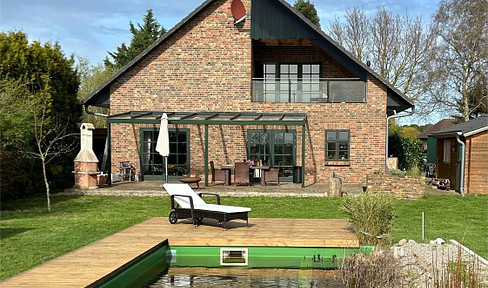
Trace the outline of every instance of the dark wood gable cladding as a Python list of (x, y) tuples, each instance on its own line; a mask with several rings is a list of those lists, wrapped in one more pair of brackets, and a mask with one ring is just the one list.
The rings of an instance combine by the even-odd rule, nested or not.
[(307, 39), (330, 56), (341, 65), (354, 74), (358, 78), (363, 81), (367, 81), (367, 72), (359, 65), (342, 51), (328, 39), (324, 37), (325, 34), (321, 35), (313, 26), (307, 25), (308, 19), (294, 12), (286, 2), (273, 0), (252, 0), (251, 31), (251, 39), (256, 40), (271, 40), (288, 39), (288, 41), (300, 41), (295, 39)]

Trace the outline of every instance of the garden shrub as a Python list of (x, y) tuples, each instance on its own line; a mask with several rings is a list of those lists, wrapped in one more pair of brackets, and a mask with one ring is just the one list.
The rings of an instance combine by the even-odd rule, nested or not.
[(391, 251), (387, 250), (388, 251), (376, 251), (372, 254), (368, 256), (361, 254), (356, 254), (350, 257), (346, 257), (343, 261), (341, 268), (342, 280), (345, 287), (378, 288), (390, 288), (403, 287), (403, 277), (399, 260), (395, 259)]
[(348, 196), (344, 198), (342, 205), (341, 210), (348, 215), (351, 224), (355, 230), (359, 239), (360, 243), (365, 244), (380, 245), (380, 246), (389, 244), (389, 236), (388, 234), (394, 222), (395, 214), (393, 207), (394, 198), (388, 195), (375, 194), (371, 192), (360, 193), (358, 196)]
[(423, 161), (423, 145), (421, 141), (415, 138), (406, 137), (402, 133), (396, 132), (389, 136), (389, 154), (398, 157), (398, 161), (399, 169), (404, 170), (409, 170), (415, 167), (422, 167)]
[(403, 177), (403, 175), (404, 177), (406, 173), (404, 171), (397, 169), (390, 169), (389, 172), (390, 175), (399, 176)]

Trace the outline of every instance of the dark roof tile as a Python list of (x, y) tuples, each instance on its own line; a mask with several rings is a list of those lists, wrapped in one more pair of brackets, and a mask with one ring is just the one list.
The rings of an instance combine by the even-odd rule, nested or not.
[(470, 136), (474, 132), (479, 131), (477, 130), (483, 131), (488, 130), (488, 114), (483, 114), (478, 117), (465, 122), (460, 123), (452, 126), (442, 131), (437, 132), (432, 134), (432, 136), (443, 136), (456, 134), (457, 132), (461, 132), (465, 136)]

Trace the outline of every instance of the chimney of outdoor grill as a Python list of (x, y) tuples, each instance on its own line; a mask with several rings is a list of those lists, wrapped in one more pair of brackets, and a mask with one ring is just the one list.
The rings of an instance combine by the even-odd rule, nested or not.
[(98, 169), (98, 160), (92, 148), (93, 135), (94, 125), (90, 123), (82, 123), (80, 128), (81, 140), (81, 147), (80, 151), (76, 157), (74, 161), (75, 186), (84, 189), (92, 189), (98, 187), (97, 175), (99, 174)]

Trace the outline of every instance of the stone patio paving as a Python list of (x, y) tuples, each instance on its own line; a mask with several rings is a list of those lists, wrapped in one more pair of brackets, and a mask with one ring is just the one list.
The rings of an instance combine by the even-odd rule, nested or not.
[[(310, 184), (303, 188), (298, 184), (290, 183), (286, 182), (279, 185), (273, 184), (266, 186), (261, 186), (258, 182), (251, 186), (235, 186), (237, 185), (225, 186), (222, 184), (212, 184), (207, 187), (204, 186), (203, 179), (200, 183), (200, 189), (195, 189), (196, 185), (193, 184), (189, 185), (197, 191), (213, 193), (216, 193), (222, 196), (245, 197), (255, 197), (260, 196), (283, 197), (287, 196), (298, 197), (328, 197), (329, 183), (318, 183)], [(162, 188), (163, 181), (143, 181), (141, 182), (117, 182), (110, 186), (106, 185), (96, 189), (89, 189), (89, 190), (73, 188), (66, 189), (65, 192), (59, 194), (80, 195), (106, 195), (129, 196), (146, 196), (159, 197), (168, 195)], [(349, 195), (360, 194), (363, 190), (363, 185), (359, 184), (344, 184), (342, 187), (342, 193)], [(426, 185), (426, 189), (425, 194), (442, 195), (457, 195), (458, 193), (454, 191), (439, 190), (434, 187)]]

